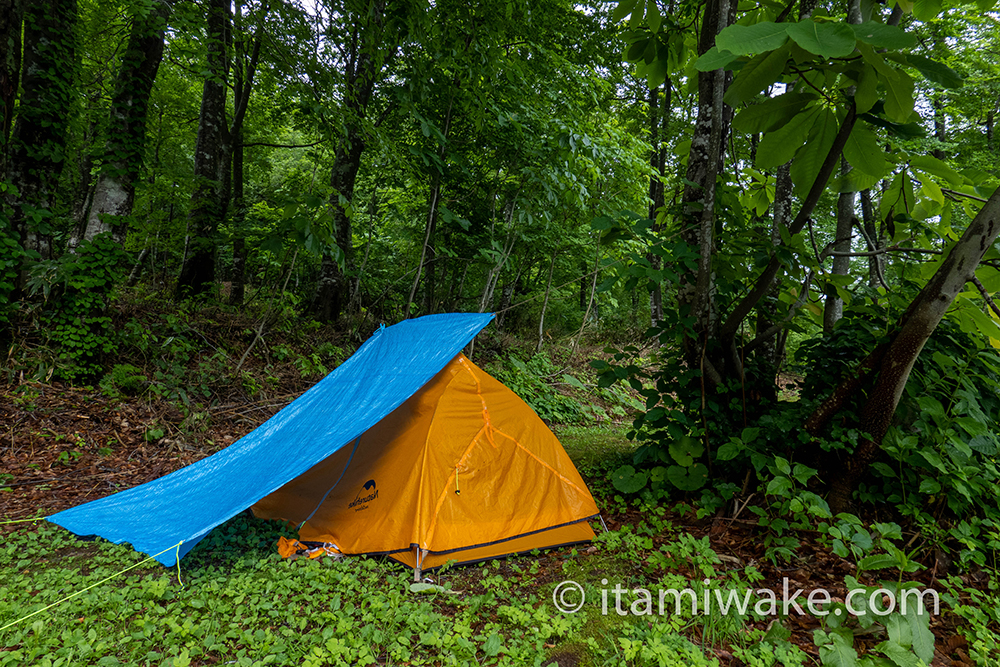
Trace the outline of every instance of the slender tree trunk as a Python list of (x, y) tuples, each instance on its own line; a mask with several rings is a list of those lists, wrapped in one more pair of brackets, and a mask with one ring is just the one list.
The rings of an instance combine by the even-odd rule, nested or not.
[(934, 134), (939, 144), (932, 152), (932, 155), (939, 160), (943, 160), (947, 157), (941, 145), (946, 142), (946, 129), (945, 106), (941, 99), (940, 95), (935, 95), (932, 100), (932, 104), (934, 111)]
[(229, 0), (207, 0), (207, 73), (204, 83), (194, 161), (195, 186), (188, 218), (188, 251), (182, 266), (177, 287), (177, 297), (198, 295), (208, 291), (215, 279), (215, 253), (218, 227), (225, 214), (224, 193), (225, 173), (228, 169), (226, 150), (228, 142), (225, 113), (227, 88), (226, 30), (228, 21)]
[[(163, 55), (165, 30), (171, 7), (167, 2), (157, 2), (145, 13), (135, 13), (129, 40), (115, 86), (103, 165), (97, 180), (83, 235), (84, 240), (93, 240), (98, 234), (110, 232), (119, 244), (123, 244), (128, 226), (127, 217), (131, 214), (134, 200), (135, 184), (142, 166), (145, 149), (147, 110), (154, 81)], [(76, 237), (69, 242), (74, 249), (80, 239)]]
[(551, 289), (554, 267), (558, 252), (554, 250), (550, 263), (547, 282), (540, 316), (539, 327), (539, 336), (537, 345), (535, 350), (536, 354), (541, 352), (544, 340), (544, 322)]
[[(867, 251), (876, 251), (885, 249), (885, 242), (884, 235), (876, 223), (875, 212), (871, 197), (871, 192), (868, 188), (860, 192), (862, 219), (862, 225), (871, 244)], [(868, 257), (869, 277), (868, 281), (870, 286), (875, 287), (881, 284), (884, 270), (884, 255), (876, 254)]]
[[(856, 484), (878, 453), (914, 364), (923, 347), (958, 294), (973, 276), (978, 264), (1000, 234), (1000, 188), (990, 198), (901, 318), (895, 334), (890, 342), (879, 347), (863, 362), (858, 372), (843, 382), (842, 387), (857, 387), (858, 380), (877, 368), (878, 377), (861, 412), (861, 426), (867, 435), (848, 460), (846, 466), (836, 474), (831, 485), (830, 500), (831, 509), (836, 512), (846, 510)], [(847, 393), (838, 387), (831, 398), (819, 406), (806, 423), (806, 428), (815, 434), (838, 409), (837, 401), (843, 402), (856, 388)]]
[[(855, 220), (855, 192), (843, 192), (838, 196), (836, 229), (834, 242), (832, 249), (839, 253), (849, 253), (851, 248), (851, 237)], [(824, 330), (827, 334), (832, 331), (834, 326), (843, 317), (843, 300), (831, 285), (827, 294), (824, 311)], [(850, 262), (850, 257), (842, 255), (834, 255), (831, 274), (837, 276), (845, 276), (849, 274)], [(842, 156), (841, 161), (841, 174), (848, 174), (851, 168), (847, 161)]]
[[(649, 211), (649, 219), (656, 220), (659, 210), (664, 206), (664, 189), (663, 184), (665, 152), (661, 136), (661, 129), (665, 132), (671, 104), (671, 82), (668, 77), (664, 89), (664, 99), (661, 107), (659, 100), (659, 86), (649, 90), (649, 125), (651, 150), (650, 155), (650, 163), (653, 173), (650, 178), (649, 195), (650, 202)], [(657, 282), (650, 294), (650, 318), (651, 326), (655, 326), (663, 319), (663, 304), (662, 283)], [(662, 264), (660, 254), (650, 251), (646, 257), (654, 270), (660, 269)], [(653, 230), (657, 234), (660, 230), (660, 226), (654, 223)]]
[(0, 124), (0, 180), (5, 176), (7, 148), (14, 119), (14, 113), (20, 79), (22, 44), (22, 23), (26, 0), (0, 0)]
[(65, 161), (65, 149), (77, 69), (75, 34), (77, 7), (75, 0), (54, 0), (50, 2), (29, 4), (24, 15), (24, 44), (21, 81), (23, 91), (9, 147), (8, 178), (20, 193), (13, 201), (12, 230), (26, 250), (46, 259), (50, 256), (51, 246), (48, 218), (52, 216), (55, 203), (57, 182)]

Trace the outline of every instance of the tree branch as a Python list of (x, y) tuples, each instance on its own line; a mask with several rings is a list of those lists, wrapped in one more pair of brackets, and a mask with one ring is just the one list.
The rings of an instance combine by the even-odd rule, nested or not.
[[(840, 157), (856, 121), (856, 108), (852, 102), (829, 152), (825, 159), (813, 184), (805, 198), (796, 217), (789, 226), (788, 230), (791, 235), (799, 233), (805, 225), (819, 201), (833, 172), (839, 163)], [(772, 254), (770, 261), (750, 292), (732, 311), (720, 330), (720, 335), (723, 340), (734, 336), (741, 323), (770, 288), (779, 270), (781, 263), (776, 254)]]

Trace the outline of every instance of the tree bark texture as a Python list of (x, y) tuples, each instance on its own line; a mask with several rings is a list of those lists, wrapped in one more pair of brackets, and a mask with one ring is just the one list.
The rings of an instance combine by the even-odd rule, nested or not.
[[(699, 366), (704, 338), (714, 338), (716, 314), (713, 301), (712, 259), (714, 254), (714, 216), (716, 181), (721, 166), (724, 137), (727, 131), (723, 102), (726, 86), (726, 72), (721, 69), (698, 73), (698, 112), (690, 149), (686, 177), (688, 185), (684, 188), (681, 237), (688, 245), (698, 249), (697, 269), (693, 271), (682, 271), (678, 294), (678, 303), (681, 313), (695, 319), (691, 335), (685, 337), (685, 355), (688, 365)], [(728, 26), (729, 0), (709, 0), (705, 6), (698, 51), (701, 55), (714, 46), (715, 36)], [(718, 371), (706, 360), (706, 374), (713, 386), (722, 381)]]
[(177, 290), (178, 297), (199, 295), (207, 291), (215, 280), (215, 254), (218, 226), (225, 213), (223, 192), (226, 168), (225, 149), (227, 131), (225, 114), (227, 89), (226, 85), (227, 73), (226, 37), (229, 5), (228, 0), (208, 0), (207, 17), (207, 75), (204, 83), (194, 161), (195, 186), (188, 218), (188, 249), (178, 281)]
[[(163, 55), (165, 30), (171, 7), (167, 2), (156, 2), (146, 14), (137, 12), (134, 16), (129, 39), (117, 79), (112, 104), (103, 165), (97, 180), (83, 235), (83, 240), (93, 240), (98, 234), (110, 232), (119, 244), (124, 244), (128, 226), (127, 218), (132, 212), (136, 184), (144, 159), (148, 104), (155, 79)], [(70, 240), (71, 247), (76, 247), (78, 237)]]
[(12, 231), (20, 240), (25, 249), (46, 258), (50, 255), (50, 230), (47, 220), (53, 214), (58, 179), (66, 160), (66, 142), (77, 69), (75, 34), (77, 11), (76, 0), (54, 0), (29, 4), (24, 15), (24, 42), (21, 81), (23, 91), (9, 147), (8, 178), (20, 194), (13, 200)]

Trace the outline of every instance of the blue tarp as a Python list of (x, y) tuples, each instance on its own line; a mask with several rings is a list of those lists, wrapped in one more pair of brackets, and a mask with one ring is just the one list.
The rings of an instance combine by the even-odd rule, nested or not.
[(51, 515), (47, 519), (79, 535), (97, 535), (115, 543), (129, 542), (137, 550), (153, 556), (166, 567), (174, 564), (215, 527), (257, 502), (360, 436), (424, 386), (494, 318), (493, 313), (429, 315), (380, 329), (338, 368), (265, 423), (224, 450), (173, 473), (134, 488)]

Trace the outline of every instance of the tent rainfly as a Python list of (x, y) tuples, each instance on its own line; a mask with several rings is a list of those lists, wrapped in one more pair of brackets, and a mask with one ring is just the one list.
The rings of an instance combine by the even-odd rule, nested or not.
[(170, 567), (218, 525), (250, 506), (258, 517), (288, 520), (300, 525), (300, 539), (328, 543), (344, 554), (385, 554), (419, 570), (452, 561), (469, 562), (535, 549), (584, 542), (594, 537), (587, 520), (599, 514), (592, 496), (552, 431), (512, 391), (474, 365), (460, 351), (493, 317), (492, 313), (430, 315), (378, 330), (352, 357), (264, 424), (219, 453), (146, 484), (51, 515), (47, 519), (79, 535), (97, 535), (116, 543), (126, 542)]

